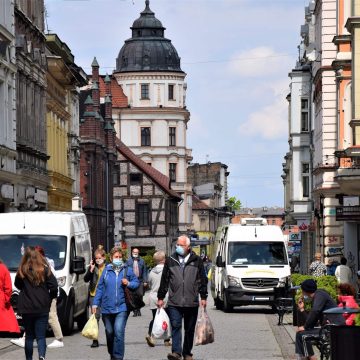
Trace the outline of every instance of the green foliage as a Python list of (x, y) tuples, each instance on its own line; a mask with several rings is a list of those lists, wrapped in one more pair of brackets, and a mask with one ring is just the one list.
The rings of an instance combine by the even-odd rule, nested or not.
[(355, 326), (360, 326), (360, 314), (357, 314), (355, 318)]
[(240, 200), (236, 200), (238, 199), (234, 196), (232, 197), (231, 197), (227, 200), (226, 205), (227, 206), (231, 208), (231, 211), (240, 210), (241, 206), (242, 205)]
[[(337, 300), (337, 289), (336, 291), (337, 284), (337, 280), (335, 276), (327, 276), (329, 275), (319, 277), (315, 277), (308, 275), (304, 275), (295, 273), (297, 274), (291, 274), (291, 281), (293, 286), (298, 286), (304, 281), (307, 279), (314, 279), (317, 283), (318, 290), (319, 289), (323, 289), (328, 292), (330, 296), (334, 299), (335, 303)], [(302, 293), (300, 288), (295, 295), (296, 302), (297, 302)], [(306, 310), (310, 310), (311, 306), (311, 304), (306, 302), (305, 307)]]
[(155, 249), (152, 249), (147, 251), (145, 256), (142, 256), (143, 260), (144, 260), (146, 265), (148, 269), (151, 268), (153, 268), (155, 266), (155, 262), (154, 261), (153, 256), (156, 251)]

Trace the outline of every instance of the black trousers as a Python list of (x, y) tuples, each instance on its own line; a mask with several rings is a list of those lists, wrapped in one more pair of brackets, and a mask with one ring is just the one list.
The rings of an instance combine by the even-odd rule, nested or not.
[(311, 337), (315, 335), (319, 335), (320, 329), (321, 328), (314, 328), (316, 329), (311, 329), (298, 332), (296, 334), (295, 350), (296, 354), (307, 357), (315, 355), (314, 354), (314, 353), (311, 342)]

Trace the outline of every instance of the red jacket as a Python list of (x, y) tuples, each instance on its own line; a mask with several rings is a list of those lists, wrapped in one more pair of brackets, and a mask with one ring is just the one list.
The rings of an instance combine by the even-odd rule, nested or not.
[(19, 333), (20, 331), (17, 320), (14, 313), (13, 309), (10, 304), (10, 299), (12, 292), (12, 286), (11, 281), (10, 274), (6, 266), (2, 263), (0, 263), (0, 332), (13, 332)]
[[(339, 303), (338, 307), (343, 307), (343, 303), (345, 302), (345, 306), (351, 308), (357, 308), (359, 307), (353, 296), (346, 296), (342, 295), (344, 296), (338, 296)], [(354, 325), (356, 315), (358, 315), (355, 313), (353, 314), (343, 314), (344, 317), (346, 321), (346, 325), (350, 325), (348, 326)]]

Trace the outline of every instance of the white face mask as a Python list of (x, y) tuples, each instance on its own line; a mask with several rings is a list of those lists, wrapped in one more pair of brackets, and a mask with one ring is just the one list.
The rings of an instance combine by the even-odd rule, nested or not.
[(138, 258), (139, 255), (134, 253), (132, 255), (133, 258)]
[(95, 260), (96, 264), (101, 265), (104, 263), (104, 259), (97, 259)]

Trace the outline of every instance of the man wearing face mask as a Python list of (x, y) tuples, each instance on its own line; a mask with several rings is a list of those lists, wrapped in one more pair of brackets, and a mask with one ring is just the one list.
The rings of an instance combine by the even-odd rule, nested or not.
[[(166, 259), (162, 274), (160, 286), (158, 292), (158, 307), (163, 307), (165, 297), (168, 291), (168, 303), (167, 312), (170, 319), (172, 331), (172, 353), (167, 355), (168, 360), (193, 360), (192, 351), (195, 327), (199, 308), (199, 296), (200, 298), (200, 306), (206, 307), (207, 301), (207, 284), (208, 280), (204, 270), (202, 258), (191, 251), (190, 243), (190, 239), (184, 235), (177, 238), (176, 251), (171, 256)], [(184, 319), (184, 340), (182, 345), (182, 322)]]
[[(94, 258), (91, 262), (85, 275), (84, 276), (84, 282), (90, 282), (89, 291), (89, 306), (92, 307), (94, 298), (96, 293), (97, 286), (102, 273), (105, 267), (106, 254), (103, 246), (99, 245), (97, 249), (95, 250), (94, 254)], [(95, 316), (99, 324), (101, 313), (101, 308), (98, 306)], [(98, 340), (93, 340), (91, 347), (94, 348), (99, 347)]]
[[(132, 251), (132, 257), (127, 261), (127, 265), (132, 269), (134, 273), (138, 278), (140, 282), (140, 285), (138, 289), (138, 293), (143, 294), (144, 294), (144, 290), (147, 286), (147, 269), (146, 265), (144, 261), (139, 255), (139, 249), (137, 248), (133, 248)], [(133, 316), (135, 317), (137, 316), (141, 316), (141, 312), (140, 309), (135, 309), (133, 312)]]
[(346, 325), (342, 314), (334, 314), (330, 315), (326, 318), (323, 313), (324, 311), (338, 306), (336, 303), (326, 291), (322, 289), (317, 289), (317, 283), (312, 279), (307, 279), (301, 283), (301, 288), (304, 300), (312, 302), (312, 307), (306, 319), (304, 326), (298, 327), (296, 338), (296, 354), (299, 358), (303, 358), (311, 360), (316, 360), (311, 343), (311, 336), (319, 334), (320, 330), (318, 323), (322, 326), (328, 321), (333, 324), (338, 325)]

